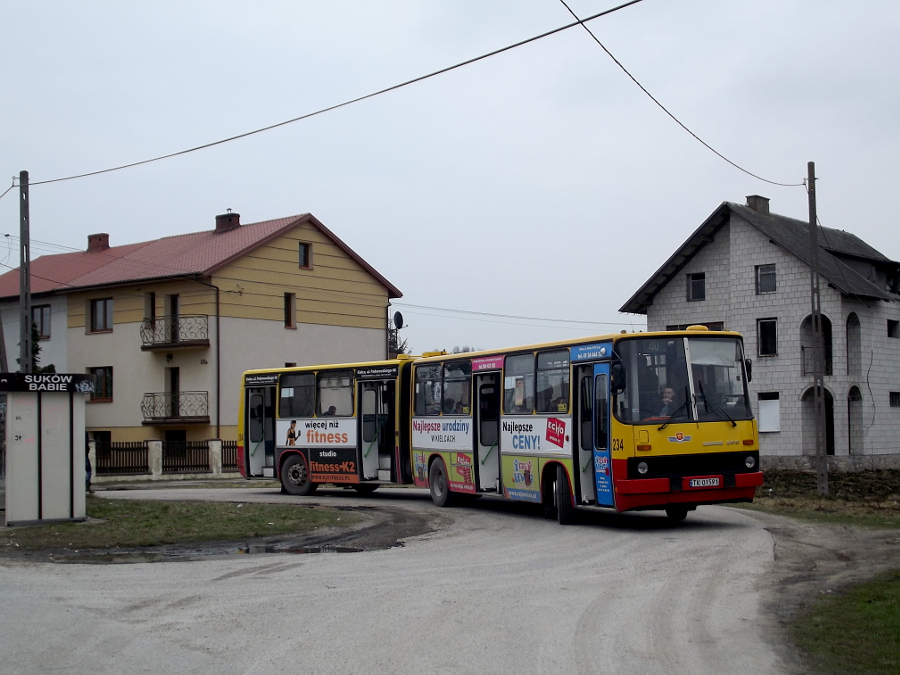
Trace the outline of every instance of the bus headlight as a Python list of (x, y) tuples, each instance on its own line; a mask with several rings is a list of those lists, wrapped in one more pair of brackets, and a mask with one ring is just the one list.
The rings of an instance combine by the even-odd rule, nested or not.
[(642, 475), (647, 474), (649, 467), (647, 463), (642, 461), (637, 466), (637, 471)]
[(754, 456), (750, 455), (748, 455), (745, 459), (745, 466), (749, 469), (750, 469), (754, 468), (756, 464), (756, 460)]

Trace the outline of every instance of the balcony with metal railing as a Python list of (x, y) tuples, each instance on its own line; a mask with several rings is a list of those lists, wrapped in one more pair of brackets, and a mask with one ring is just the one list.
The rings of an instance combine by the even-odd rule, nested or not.
[[(813, 347), (809, 347), (801, 346), (801, 363), (803, 375), (812, 375), (815, 371), (815, 361), (817, 350)], [(828, 376), (833, 375), (833, 365), (831, 345), (826, 345), (824, 352), (824, 370), (823, 375)]]
[(144, 394), (141, 404), (144, 425), (179, 424), (209, 424), (208, 399), (208, 392), (203, 391), (173, 393), (168, 392), (150, 393)]
[(140, 331), (143, 351), (166, 350), (185, 348), (202, 348), (209, 347), (208, 315), (179, 315), (159, 317), (154, 319), (144, 319), (141, 324)]

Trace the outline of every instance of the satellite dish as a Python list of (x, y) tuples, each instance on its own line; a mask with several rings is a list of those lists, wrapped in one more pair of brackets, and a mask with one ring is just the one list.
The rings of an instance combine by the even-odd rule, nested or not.
[(393, 323), (396, 329), (401, 329), (403, 326), (403, 315), (398, 311), (393, 314)]

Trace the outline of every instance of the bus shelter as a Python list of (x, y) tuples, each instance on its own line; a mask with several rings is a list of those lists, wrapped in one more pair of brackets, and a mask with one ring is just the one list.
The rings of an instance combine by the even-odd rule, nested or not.
[(85, 394), (93, 391), (93, 377), (84, 374), (32, 373), (0, 373), (0, 391), (6, 392), (6, 520), (8, 526), (58, 521), (84, 520), (86, 516), (86, 485)]

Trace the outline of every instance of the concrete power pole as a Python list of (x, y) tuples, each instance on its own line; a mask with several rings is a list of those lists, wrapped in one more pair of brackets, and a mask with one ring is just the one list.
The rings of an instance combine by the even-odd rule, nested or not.
[(32, 372), (32, 356), (31, 333), (32, 320), (31, 314), (30, 273), (30, 238), (29, 215), (29, 180), (27, 171), (20, 171), (20, 180), (20, 346), (20, 357), (19, 368), (21, 372), (28, 373)]
[(817, 493), (823, 496), (828, 494), (828, 469), (826, 447), (824, 388), (824, 367), (825, 359), (820, 300), (816, 203), (814, 162), (808, 162), (808, 185), (811, 283), (811, 316), (813, 332), (813, 373), (814, 377), (813, 394), (815, 429), (817, 484)]

